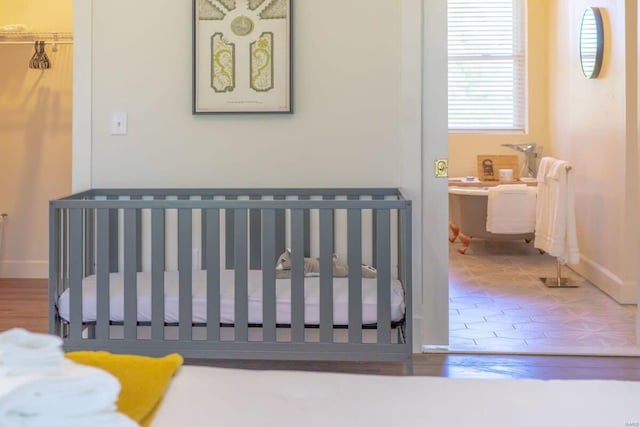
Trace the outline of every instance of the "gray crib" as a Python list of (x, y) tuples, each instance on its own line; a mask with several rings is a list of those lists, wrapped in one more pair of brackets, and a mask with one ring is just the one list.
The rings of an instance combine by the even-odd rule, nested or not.
[[(409, 362), (412, 351), (411, 304), (411, 204), (397, 189), (94, 189), (50, 202), (49, 332), (63, 338), (65, 350), (96, 350), (157, 356), (175, 352), (192, 359), (366, 360), (392, 360)], [(289, 279), (276, 278), (276, 260), (285, 247), (291, 248), (292, 266)], [(332, 255), (342, 250), (349, 269), (347, 278), (332, 277)], [(319, 257), (320, 269), (318, 277), (307, 277), (303, 270), (304, 257)], [(363, 278), (359, 267), (362, 262), (377, 268), (377, 278)]]

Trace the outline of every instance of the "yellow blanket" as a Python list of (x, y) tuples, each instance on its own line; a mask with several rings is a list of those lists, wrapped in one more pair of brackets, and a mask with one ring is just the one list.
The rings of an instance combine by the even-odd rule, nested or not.
[(120, 381), (122, 387), (117, 404), (118, 410), (138, 422), (144, 427), (148, 427), (151, 423), (156, 410), (175, 371), (183, 364), (183, 358), (178, 354), (171, 354), (160, 358), (130, 355), (119, 355), (101, 351), (79, 351), (67, 353), (66, 357), (77, 363), (97, 367), (108, 371)]

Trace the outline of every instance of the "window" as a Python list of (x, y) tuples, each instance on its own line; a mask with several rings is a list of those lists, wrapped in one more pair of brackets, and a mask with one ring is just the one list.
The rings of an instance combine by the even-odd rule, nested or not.
[(524, 131), (526, 111), (525, 81), (526, 75), (525, 65), (524, 0), (448, 0), (448, 75), (449, 131)]

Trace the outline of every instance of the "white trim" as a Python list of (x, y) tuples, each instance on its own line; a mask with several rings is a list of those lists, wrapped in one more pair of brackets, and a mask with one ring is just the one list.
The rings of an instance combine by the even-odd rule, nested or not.
[(615, 274), (603, 266), (583, 255), (582, 256), (579, 264), (575, 265), (568, 265), (571, 269), (589, 281), (609, 295), (619, 303), (624, 304), (637, 304), (638, 283), (629, 281), (625, 282)]
[(422, 233), (413, 232), (414, 239), (419, 239), (422, 246), (420, 261), (422, 265), (423, 344), (436, 345), (449, 344), (449, 282), (448, 208), (447, 179), (434, 177), (434, 160), (448, 158), (448, 89), (447, 56), (447, 0), (423, 0), (422, 93), (422, 192), (421, 203), (423, 222)]
[(17, 278), (21, 279), (28, 278), (48, 278), (48, 261), (44, 260), (4, 260), (0, 262), (0, 278)]
[[(400, 118), (399, 135), (402, 167), (401, 172), (401, 189), (404, 195), (412, 201), (412, 231), (414, 236), (421, 236), (423, 224), (421, 205), (423, 193), (422, 186), (422, 143), (421, 139), (422, 129), (422, 94), (420, 89), (422, 85), (422, 0), (407, 0), (402, 2), (402, 12), (401, 21), (402, 36), (401, 53), (402, 57)], [(424, 340), (422, 323), (424, 308), (422, 301), (422, 242), (415, 237), (412, 242), (413, 266), (412, 272), (413, 294), (413, 344), (414, 352), (420, 352)]]
[(92, 0), (87, 1), (74, 1), (74, 12), (73, 95), (72, 154), (72, 191), (76, 192), (90, 189), (92, 185), (92, 91), (93, 80), (92, 73), (92, 26), (93, 22), (92, 15)]

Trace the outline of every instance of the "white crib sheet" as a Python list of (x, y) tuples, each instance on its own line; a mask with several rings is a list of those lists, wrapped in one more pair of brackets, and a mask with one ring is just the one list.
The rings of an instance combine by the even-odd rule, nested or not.
[[(192, 291), (193, 299), (192, 320), (196, 323), (205, 323), (207, 319), (206, 270), (194, 270), (192, 274)], [(262, 270), (248, 270), (249, 323), (262, 324)], [(220, 299), (221, 323), (234, 323), (234, 270), (222, 270)], [(165, 271), (165, 322), (177, 323), (179, 319), (179, 304), (178, 293), (179, 283), (177, 271)], [(138, 291), (137, 312), (137, 320), (141, 322), (151, 322), (151, 272), (139, 272), (137, 276)], [(348, 325), (348, 278), (333, 278), (334, 302), (334, 325)], [(305, 324), (312, 325), (319, 325), (319, 277), (305, 277)], [(364, 324), (375, 324), (377, 319), (377, 279), (366, 279), (362, 278), (362, 320)], [(124, 321), (124, 290), (122, 273), (110, 273), (110, 321), (119, 322)], [(291, 288), (289, 279), (276, 279), (276, 321), (280, 324), (291, 324)], [(96, 322), (96, 276), (92, 275), (83, 279), (83, 322)], [(393, 279), (390, 286), (391, 298), (391, 321), (402, 321), (405, 309), (403, 288), (398, 280)], [(59, 315), (65, 320), (69, 321), (69, 291), (67, 288), (59, 298), (58, 305)]]

